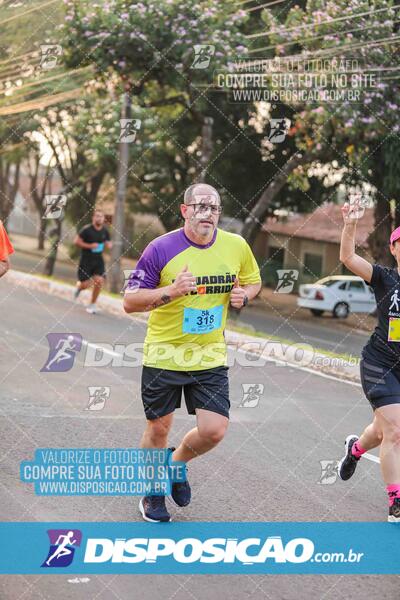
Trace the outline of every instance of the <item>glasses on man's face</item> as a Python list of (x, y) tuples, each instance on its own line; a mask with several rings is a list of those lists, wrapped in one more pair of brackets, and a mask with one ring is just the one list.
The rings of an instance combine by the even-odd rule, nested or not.
[(221, 214), (222, 210), (222, 206), (220, 205), (209, 204), (201, 203), (192, 203), (194, 204), (189, 204), (186, 206), (192, 206), (195, 214), (207, 214), (209, 210), (210, 210), (212, 214)]

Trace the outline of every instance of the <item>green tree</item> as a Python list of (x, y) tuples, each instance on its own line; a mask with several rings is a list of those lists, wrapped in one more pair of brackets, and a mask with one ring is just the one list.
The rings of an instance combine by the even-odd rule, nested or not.
[(353, 59), (370, 74), (389, 73), (378, 82), (360, 88), (361, 98), (359, 102), (310, 100), (286, 103), (292, 111), (292, 127), (289, 133), (294, 138), (295, 150), (288, 157), (285, 172), (279, 172), (256, 204), (243, 229), (247, 237), (253, 240), (268, 210), (269, 205), (278, 190), (287, 184), (300, 188), (305, 185), (304, 192), (309, 197), (306, 178), (310, 169), (315, 169), (316, 165), (330, 163), (343, 172), (342, 180), (348, 187), (370, 183), (374, 190), (376, 218), (375, 229), (370, 238), (371, 251), (375, 259), (387, 262), (387, 234), (392, 224), (390, 201), (398, 191), (393, 178), (383, 174), (384, 168), (389, 166), (399, 126), (397, 122), (398, 104), (398, 85), (395, 78), (389, 81), (391, 72), (396, 66), (393, 54), (396, 31), (394, 2), (378, 0), (372, 4), (366, 0), (337, 0), (334, 4), (320, 0), (310, 0), (304, 8), (293, 6), (282, 22), (278, 11), (265, 10), (263, 16), (267, 29), (263, 42), (268, 44), (270, 58), (278, 57), (285, 65), (291, 61), (311, 59), (340, 60)]

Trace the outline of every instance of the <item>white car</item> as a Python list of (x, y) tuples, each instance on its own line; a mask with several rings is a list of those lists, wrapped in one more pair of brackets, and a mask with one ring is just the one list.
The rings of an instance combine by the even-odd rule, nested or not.
[(376, 302), (373, 291), (369, 285), (364, 282), (362, 278), (355, 276), (330, 276), (322, 279), (313, 284), (304, 284), (299, 286), (299, 296), (297, 300), (297, 306), (310, 309), (313, 315), (320, 316), (326, 311), (332, 312), (334, 318), (346, 318), (350, 312), (359, 313), (374, 313), (376, 309)]

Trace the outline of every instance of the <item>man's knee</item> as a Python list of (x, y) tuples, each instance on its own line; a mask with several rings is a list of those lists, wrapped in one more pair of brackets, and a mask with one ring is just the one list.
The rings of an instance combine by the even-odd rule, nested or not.
[(147, 429), (149, 434), (151, 438), (155, 440), (159, 440), (167, 437), (169, 432), (170, 427), (170, 423), (164, 419), (160, 418), (161, 419), (148, 420), (147, 425)]
[(95, 276), (93, 279), (93, 285), (98, 288), (101, 288), (103, 284), (103, 278), (99, 276)]
[(199, 435), (210, 443), (215, 445), (222, 441), (225, 435), (227, 427), (227, 424), (221, 424), (216, 424), (215, 425), (211, 424), (204, 425), (200, 424), (198, 427)]

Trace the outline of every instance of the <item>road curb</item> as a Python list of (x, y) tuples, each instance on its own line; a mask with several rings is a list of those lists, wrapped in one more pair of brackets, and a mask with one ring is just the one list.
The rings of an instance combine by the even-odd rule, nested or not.
[[(242, 355), (246, 366), (262, 366), (267, 362), (274, 362), (280, 365), (285, 365), (324, 374), (354, 383), (360, 383), (359, 360), (347, 361), (339, 357), (335, 357), (316, 351), (310, 344), (298, 343), (288, 343), (275, 338), (270, 340), (266, 338), (240, 333), (227, 329), (225, 333), (225, 337), (229, 348), (234, 349)], [(5, 277), (17, 285), (40, 291), (60, 298), (67, 301), (73, 301), (74, 286), (35, 275), (14, 270), (10, 270)], [(123, 311), (122, 299), (112, 297), (102, 294), (98, 301), (99, 308), (104, 312), (126, 318), (132, 318)], [(142, 321), (147, 321), (148, 313), (135, 314), (135, 319)], [(89, 296), (90, 291), (83, 291), (81, 296)], [(240, 365), (241, 360), (237, 360)]]
[[(34, 257), (39, 258), (45, 261), (48, 257), (48, 254), (42, 253), (39, 250), (27, 249), (19, 247), (14, 244), (13, 244), (15, 252), (17, 252), (20, 254), (26, 254), (26, 255)], [(65, 258), (61, 258), (57, 257), (57, 263), (62, 263), (68, 265), (75, 264), (72, 259)]]

